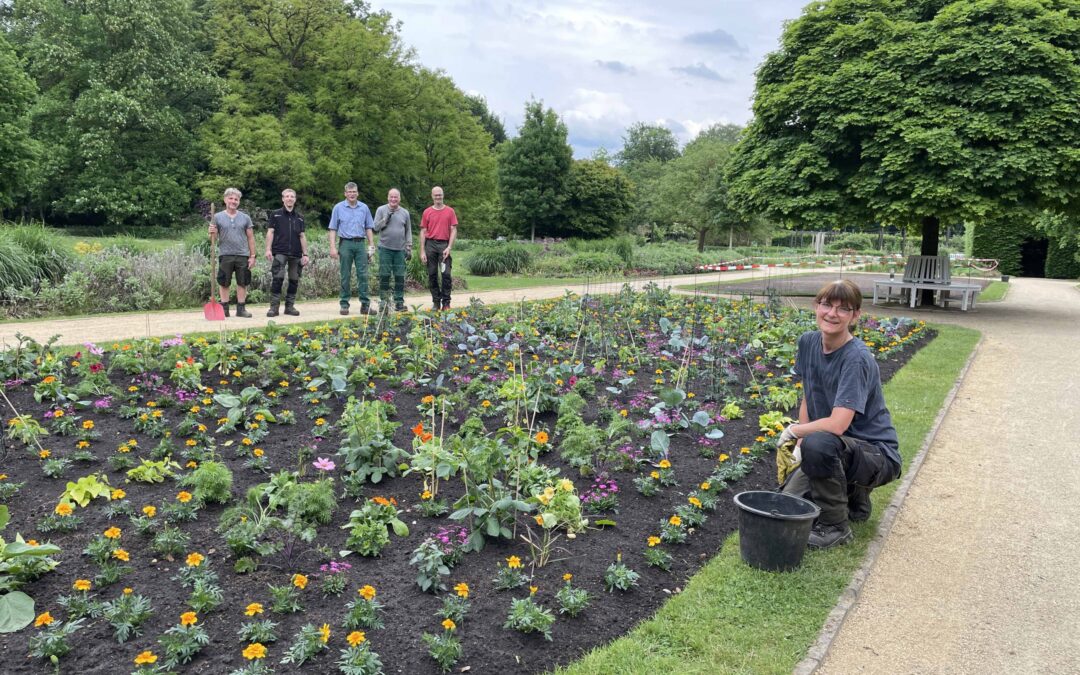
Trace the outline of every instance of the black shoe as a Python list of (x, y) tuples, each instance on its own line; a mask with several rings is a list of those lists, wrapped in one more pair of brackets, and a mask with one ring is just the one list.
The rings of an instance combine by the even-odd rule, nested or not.
[(449, 303), (446, 303), (442, 304), (441, 309), (443, 311), (449, 311), (450, 309), (450, 305)]
[(407, 308), (405, 304), (399, 304), (395, 306), (395, 311), (398, 312), (408, 312)]
[(440, 310), (440, 306), (439, 303), (433, 303), (431, 310), (432, 311), (436, 312)]
[[(278, 307), (272, 305), (268, 310), (266, 316), (269, 317), (274, 317), (279, 316)], [(286, 308), (286, 314), (288, 311)]]
[(230, 303), (226, 302), (225, 303), (221, 303), (221, 304), (223, 308), (223, 316), (226, 317), (230, 317), (229, 304)]
[(236, 309), (235, 313), (237, 317), (250, 318), (252, 317), (252, 314), (246, 310), (244, 303), (238, 303)]
[(299, 316), (300, 312), (292, 305), (286, 305), (284, 311), (285, 314), (291, 316)]
[(850, 486), (848, 494), (848, 519), (852, 522), (863, 522), (869, 520), (872, 510), (872, 503), (870, 499), (870, 489), (857, 486)]
[(373, 313), (372, 312), (369, 306), (365, 305), (360, 307), (359, 313), (362, 315), (370, 315)]
[(812, 549), (827, 549), (846, 544), (852, 541), (854, 535), (847, 522), (834, 525), (816, 525), (812, 530), (809, 536), (808, 546)]
[(347, 307), (341, 307), (339, 311), (340, 316), (341, 315), (348, 315), (349, 313), (349, 308)]

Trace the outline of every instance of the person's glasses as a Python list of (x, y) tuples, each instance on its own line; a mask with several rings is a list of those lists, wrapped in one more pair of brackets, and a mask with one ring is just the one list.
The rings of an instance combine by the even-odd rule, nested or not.
[(854, 310), (853, 308), (845, 306), (833, 305), (824, 301), (818, 301), (816, 304), (818, 308), (822, 313), (827, 314), (831, 311), (835, 311), (838, 316), (843, 317), (849, 317), (853, 314)]

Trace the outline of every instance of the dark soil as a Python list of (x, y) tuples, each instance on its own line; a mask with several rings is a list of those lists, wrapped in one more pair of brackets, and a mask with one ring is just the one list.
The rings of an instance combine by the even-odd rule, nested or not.
[[(645, 541), (700, 482), (714, 470), (718, 451), (738, 456), (738, 448), (751, 445), (756, 433), (756, 413), (724, 426), (726, 436), (707, 458), (685, 436), (674, 437), (670, 453), (679, 484), (648, 500), (636, 492), (631, 473), (616, 473), (620, 494), (620, 512), (603, 516), (617, 521), (617, 526), (588, 531), (565, 545), (559, 561), (537, 570), (532, 583), (539, 588), (535, 598), (546, 607), (558, 609), (554, 596), (567, 572), (573, 574), (574, 584), (589, 591), (593, 603), (577, 618), (558, 617), (551, 642), (503, 628), (512, 598), (525, 597), (527, 589), (496, 593), (491, 582), (499, 565), (510, 555), (528, 556), (525, 545), (502, 540), (466, 557), (451, 573), (449, 586), (463, 581), (470, 586), (472, 608), (459, 630), (465, 653), (454, 672), (468, 667), (470, 673), (534, 673), (572, 662), (591, 649), (619, 637), (650, 616), (706, 562), (738, 524), (731, 496), (746, 489), (775, 489), (775, 467), (771, 453), (757, 462), (752, 472), (721, 496), (719, 508), (681, 545), (668, 546), (675, 559), (670, 574), (644, 564)], [(223, 506), (202, 508), (197, 521), (179, 526), (192, 536), (189, 550), (203, 553), (221, 579), (226, 599), (218, 610), (199, 617), (213, 641), (182, 672), (225, 673), (245, 665), (236, 633), (248, 602), (263, 602), (269, 611), (268, 584), (286, 585), (294, 571), (311, 575), (311, 583), (302, 594), (305, 611), (284, 616), (265, 614), (279, 623), (279, 642), (270, 645), (267, 661), (278, 672), (335, 673), (338, 652), (346, 646), (341, 622), (359, 587), (371, 583), (384, 607), (385, 628), (365, 632), (388, 673), (422, 674), (439, 672), (420, 639), (421, 632), (441, 633), (436, 611), (442, 600), (417, 588), (414, 568), (408, 564), (413, 549), (447, 519), (424, 518), (415, 511), (421, 489), (420, 477), (395, 478), (368, 488), (365, 496), (395, 497), (412, 532), (407, 539), (394, 537), (380, 558), (348, 557), (350, 584), (341, 596), (324, 598), (317, 587), (318, 565), (326, 560), (313, 550), (287, 561), (277, 554), (252, 574), (238, 575), (232, 571), (233, 558), (216, 529)], [(105, 620), (92, 620), (74, 636), (74, 650), (60, 661), (63, 673), (130, 672), (134, 655), (148, 648), (161, 655), (156, 638), (179, 621), (188, 593), (173, 577), (184, 560), (158, 559), (126, 518), (107, 520), (99, 503), (78, 512), (85, 522), (77, 532), (44, 536), (35, 532), (35, 522), (52, 511), (66, 481), (106, 468), (105, 462), (70, 467), (61, 479), (43, 477), (37, 459), (24, 449), (7, 448), (0, 464), (9, 481), (26, 483), (10, 504), (12, 520), (4, 534), (9, 541), (18, 532), (60, 545), (60, 567), (23, 589), (37, 600), (36, 610), (65, 618), (54, 598), (70, 593), (74, 579), (95, 577), (96, 569), (81, 553), (91, 539), (113, 524), (123, 529), (122, 543), (131, 553), (132, 572), (114, 586), (92, 591), (101, 599), (114, 599), (125, 585), (152, 599), (154, 615), (143, 625), (142, 635), (119, 646)], [(281, 406), (297, 411), (298, 425), (277, 428), (262, 444), (274, 470), (295, 468), (296, 449), (307, 424), (304, 402), (294, 393)], [(299, 669), (277, 664), (300, 625), (329, 623), (333, 631), (330, 648)], [(27, 656), (27, 639), (36, 629), (30, 627), (14, 634), (0, 635), (0, 671), (7, 673), (47, 672), (53, 668)], [(129, 438), (137, 438), (141, 450), (153, 447), (158, 441), (132, 432), (131, 422), (112, 415), (94, 415), (101, 437), (91, 448), (103, 459)], [(123, 473), (108, 472), (111, 485), (124, 487), (136, 512), (144, 505), (174, 500), (179, 488), (172, 480), (163, 484), (125, 483)], [(604, 591), (603, 573), (620, 552), (625, 563), (642, 575), (638, 587), (627, 593)], [(352, 500), (342, 498), (331, 524), (320, 528), (317, 543), (335, 551), (343, 549)], [(398, 391), (395, 401), (402, 424), (394, 440), (399, 447), (409, 447), (420, 393)], [(238, 495), (267, 477), (242, 465), (218, 437), (218, 446), (234, 473), (233, 495)], [(28, 384), (8, 392), (18, 410), (40, 418), (44, 407), (34, 401)], [(890, 359), (879, 362), (883, 380), (890, 378), (927, 339), (922, 339)], [(573, 478), (580, 494), (591, 482), (563, 464), (563, 475)], [(450, 481), (449, 500), (460, 495), (460, 482)], [(337, 447), (328, 440), (319, 455), (332, 456)], [(336, 420), (343, 404), (336, 402), (327, 420)], [(561, 465), (556, 453), (548, 453), (543, 461)], [(181, 415), (174, 409), (166, 412), (174, 422)], [(554, 414), (543, 421), (554, 427)]]

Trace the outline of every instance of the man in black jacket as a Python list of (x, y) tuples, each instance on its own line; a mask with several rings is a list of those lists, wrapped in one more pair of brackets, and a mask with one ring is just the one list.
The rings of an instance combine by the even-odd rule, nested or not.
[(289, 282), (285, 297), (285, 315), (299, 316), (294, 303), (302, 270), (309, 262), (308, 249), (303, 216), (295, 210), (296, 194), (292, 188), (286, 188), (282, 193), (283, 207), (269, 214), (265, 256), (271, 262), (272, 279), (270, 307), (267, 313), (268, 317), (278, 316), (282, 285), (287, 274)]

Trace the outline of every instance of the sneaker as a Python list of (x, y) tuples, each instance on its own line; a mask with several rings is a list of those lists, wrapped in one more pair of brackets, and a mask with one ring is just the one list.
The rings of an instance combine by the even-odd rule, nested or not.
[(870, 489), (854, 486), (850, 486), (848, 496), (848, 519), (852, 522), (863, 522), (869, 520), (872, 510), (872, 503), (870, 499)]
[(847, 522), (834, 525), (816, 525), (812, 530), (809, 536), (808, 546), (812, 549), (827, 549), (846, 544), (852, 541), (854, 535)]
[(348, 315), (349, 313), (349, 308), (347, 307), (341, 307), (339, 311), (340, 316), (341, 315)]

